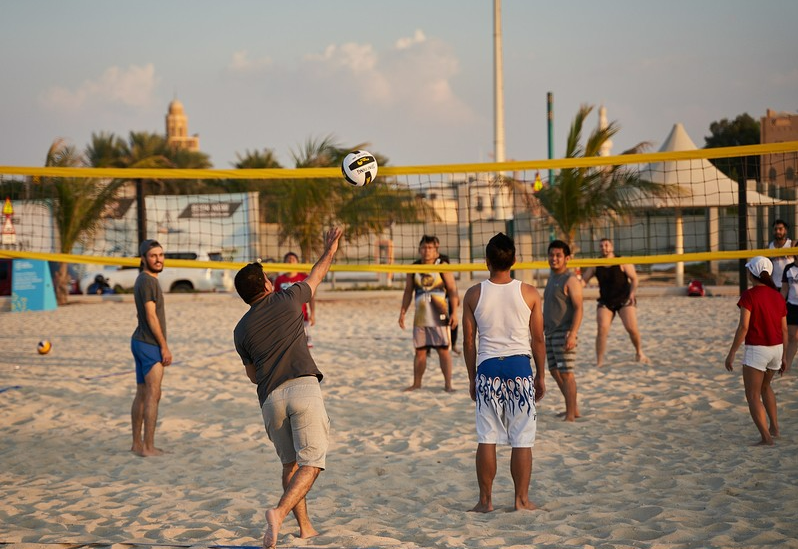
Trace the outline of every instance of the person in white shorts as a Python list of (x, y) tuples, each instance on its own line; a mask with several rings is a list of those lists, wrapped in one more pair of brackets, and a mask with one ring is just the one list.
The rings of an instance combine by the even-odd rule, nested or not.
[(776, 399), (770, 382), (777, 371), (781, 376), (788, 370), (785, 343), (787, 336), (786, 303), (776, 288), (771, 276), (774, 269), (771, 260), (762, 256), (756, 256), (746, 264), (748, 278), (752, 286), (741, 294), (738, 304), (740, 315), (738, 326), (730, 349), (725, 361), (726, 370), (732, 371), (736, 352), (744, 341), (746, 347), (742, 362), (746, 398), (751, 416), (762, 437), (756, 445), (772, 445), (779, 434)]
[[(545, 395), (545, 348), (541, 297), (534, 287), (511, 278), (510, 270), (515, 262), (515, 247), (512, 238), (500, 233), (490, 239), (486, 249), (486, 262), (491, 278), (468, 289), (463, 302), (463, 351), (469, 378), (470, 397), (476, 402), (476, 429), (478, 442), (476, 461), (479, 501), (472, 511), (485, 513), (493, 511), (492, 487), (496, 472), (496, 444), (512, 446), (511, 469), (515, 492), (515, 509), (535, 510), (536, 506), (528, 498), (532, 464), (532, 448), (535, 442), (537, 412), (535, 403)], [(535, 374), (531, 367), (531, 359), (535, 364)], [(479, 339), (478, 350), (476, 344), (477, 334)]]

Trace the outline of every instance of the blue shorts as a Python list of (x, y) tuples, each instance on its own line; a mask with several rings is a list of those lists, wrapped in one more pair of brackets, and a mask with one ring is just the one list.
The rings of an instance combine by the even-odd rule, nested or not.
[(136, 380), (137, 384), (144, 384), (146, 376), (155, 364), (161, 363), (162, 359), (160, 348), (159, 346), (146, 343), (136, 339), (131, 339), (131, 350), (135, 360)]
[(534, 446), (536, 431), (536, 410), (533, 374), (529, 356), (523, 355), (487, 359), (478, 365), (476, 375), (476, 427), (478, 442), (482, 444), (508, 444), (515, 448), (530, 447)]

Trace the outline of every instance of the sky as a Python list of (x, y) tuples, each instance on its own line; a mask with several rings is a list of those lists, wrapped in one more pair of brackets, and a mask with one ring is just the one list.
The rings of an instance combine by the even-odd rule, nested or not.
[[(84, 151), (93, 133), (109, 132), (126, 139), (131, 131), (165, 133), (165, 117), (170, 101), (180, 99), (188, 116), (189, 134), (199, 134), (200, 146), (217, 169), (229, 169), (249, 151), (272, 150), (286, 168), (307, 142), (331, 136), (344, 148), (361, 145), (388, 158), (393, 166), (486, 162), (494, 160), (493, 0), (229, 0), (139, 0), (132, 2), (101, 0), (0, 0), (0, 166), (42, 166), (49, 145), (60, 137)], [(501, 1), (506, 160), (548, 159), (547, 91), (554, 95), (554, 158), (563, 157), (569, 126), (581, 103), (596, 106), (588, 125), (598, 124), (598, 106), (605, 105), (608, 119), (622, 128), (613, 140), (613, 155), (647, 140), (656, 151), (679, 121), (700, 148), (712, 122), (746, 113), (759, 120), (769, 110), (798, 112), (798, 3), (793, 0), (673, 0), (665, 1), (613, 0), (608, 2), (505, 0)]]

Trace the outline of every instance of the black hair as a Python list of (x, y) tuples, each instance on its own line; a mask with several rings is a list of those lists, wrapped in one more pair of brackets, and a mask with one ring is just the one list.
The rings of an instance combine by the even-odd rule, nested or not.
[(291, 256), (295, 257), (299, 262), (299, 257), (295, 252), (291, 251), (289, 251), (284, 255), (283, 262), (287, 262), (289, 257)]
[(247, 265), (240, 269), (234, 279), (234, 284), (237, 292), (245, 303), (250, 304), (256, 300), (260, 295), (264, 293), (265, 277), (263, 266), (259, 263), (255, 262)]
[(507, 271), (512, 267), (516, 259), (516, 251), (513, 239), (503, 233), (500, 232), (491, 238), (486, 246), (486, 260), (490, 267), (497, 271)]
[(777, 219), (773, 222), (772, 226), (774, 229), (777, 224), (782, 224), (787, 229), (791, 228), (790, 227), (789, 223), (781, 219)]
[(551, 251), (553, 249), (558, 249), (562, 250), (565, 256), (567, 257), (571, 255), (571, 250), (568, 244), (561, 240), (552, 240), (549, 245), (547, 251)]
[(419, 246), (423, 246), (422, 245), (431, 243), (437, 245), (435, 246), (439, 246), (440, 242), (437, 236), (431, 235), (425, 235), (427, 234), (423, 235), (419, 243)]

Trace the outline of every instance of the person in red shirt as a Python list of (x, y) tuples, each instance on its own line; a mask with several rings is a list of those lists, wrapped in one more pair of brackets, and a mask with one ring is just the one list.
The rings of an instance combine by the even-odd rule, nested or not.
[(788, 369), (784, 343), (787, 339), (786, 304), (771, 278), (773, 267), (771, 260), (762, 256), (756, 256), (746, 263), (747, 275), (753, 286), (742, 293), (738, 302), (741, 317), (730, 349), (725, 361), (726, 370), (732, 371), (736, 352), (744, 341), (745, 349), (742, 361), (745, 393), (751, 416), (762, 438), (756, 445), (772, 445), (779, 434), (776, 399), (770, 382), (777, 371), (782, 376)]
[[(305, 273), (295, 271), (293, 272), (283, 273), (275, 278), (273, 285), (276, 292), (280, 292), (285, 290), (294, 284), (305, 280), (309, 276)], [(311, 297), (310, 302), (303, 304), (304, 325), (307, 342), (309, 349), (313, 347), (310, 330), (311, 326), (315, 325), (315, 297)], [(299, 263), (299, 259), (296, 253), (292, 252), (287, 252), (283, 259), (285, 263), (295, 264)]]

